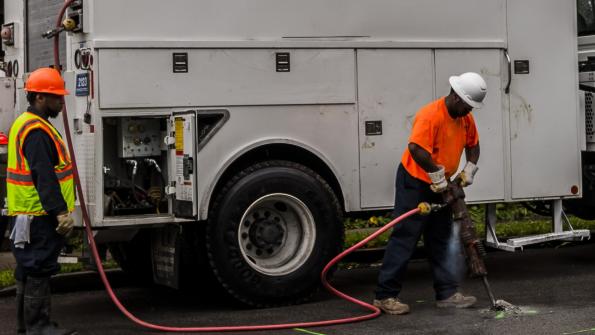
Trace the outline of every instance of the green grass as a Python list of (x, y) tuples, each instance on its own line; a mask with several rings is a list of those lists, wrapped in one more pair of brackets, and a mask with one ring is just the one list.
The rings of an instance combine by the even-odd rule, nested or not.
[[(15, 285), (16, 281), (14, 277), (14, 269), (8, 269), (6, 270), (0, 270), (0, 289)], [(60, 273), (70, 273), (83, 271), (84, 267), (83, 263), (79, 262), (78, 263), (66, 264), (61, 264)], [(108, 261), (102, 262), (104, 269), (110, 269), (117, 268), (118, 264), (112, 260), (107, 260)]]
[[(496, 204), (496, 216), (497, 220), (496, 231), (498, 238), (502, 241), (512, 237), (531, 235), (551, 232), (552, 225), (550, 218), (535, 214), (519, 204)], [(347, 248), (357, 243), (374, 232), (377, 229), (390, 222), (390, 212), (383, 216), (374, 216), (368, 219), (355, 219), (349, 218), (345, 220), (345, 236), (344, 247)], [(473, 222), (475, 223), (477, 235), (481, 237), (484, 236), (485, 227), (484, 222), (484, 210), (485, 206), (474, 205), (469, 207), (469, 212)], [(587, 229), (595, 231), (595, 220), (589, 221), (570, 216), (569, 219), (574, 229)], [(390, 235), (390, 230), (381, 235), (376, 239), (366, 244), (365, 248), (376, 248), (385, 246)]]
[[(344, 247), (347, 248), (357, 243), (367, 237), (376, 230), (371, 230), (365, 229), (367, 230), (352, 230), (346, 231), (344, 243)], [(379, 236), (375, 239), (367, 243), (363, 248), (377, 248), (384, 247), (387, 243), (390, 236), (391, 230), (385, 232)]]
[[(497, 223), (496, 230), (499, 239), (503, 242), (506, 238), (551, 232), (551, 223), (550, 218), (537, 215), (518, 204), (496, 204), (496, 211)], [(344, 222), (346, 231), (345, 236), (344, 247), (347, 248), (357, 243), (391, 221), (390, 213), (380, 216), (373, 216), (367, 219), (361, 219), (347, 218)], [(475, 223), (478, 236), (483, 236), (485, 228), (484, 223), (484, 206), (469, 206), (470, 216)], [(569, 217), (574, 229), (586, 229), (595, 230), (595, 221), (582, 220), (575, 217)], [(391, 233), (390, 229), (374, 240), (365, 245), (365, 248), (380, 248), (385, 246)], [(0, 289), (14, 284), (13, 270), (2, 270), (0, 274)], [(60, 273), (69, 273), (83, 270), (83, 263), (62, 264)], [(75, 251), (80, 251), (82, 243), (82, 236), (75, 236), (71, 240)], [(110, 260), (103, 263), (106, 269), (119, 267), (114, 260)]]
[[(67, 243), (67, 247), (71, 249), (68, 253), (76, 254), (80, 255), (82, 253), (83, 245), (83, 240), (84, 236), (83, 231), (79, 230), (75, 230), (68, 238)], [(12, 268), (5, 270), (0, 270), (0, 289), (10, 286), (14, 285), (15, 281)], [(78, 263), (68, 264), (61, 264), (60, 273), (70, 273), (83, 271), (84, 267), (83, 263), (79, 262)], [(106, 269), (110, 269), (117, 268), (118, 264), (112, 259), (108, 259), (107, 261), (103, 262), (103, 267)]]
[(14, 271), (9, 269), (10, 270), (4, 270), (0, 271), (0, 288), (11, 286), (15, 284), (15, 280), (13, 274)]

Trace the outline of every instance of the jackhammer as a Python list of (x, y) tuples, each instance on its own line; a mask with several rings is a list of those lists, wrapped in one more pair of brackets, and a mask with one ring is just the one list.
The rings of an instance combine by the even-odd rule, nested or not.
[(465, 194), (461, 186), (461, 180), (457, 177), (454, 181), (450, 182), (446, 190), (442, 193), (444, 204), (450, 206), (452, 210), (454, 223), (459, 225), (459, 231), (460, 239), (464, 249), (469, 271), (471, 277), (480, 277), (488, 294), (491, 304), (493, 310), (505, 310), (510, 304), (500, 300), (496, 300), (489, 284), (487, 277), (487, 272), (484, 260), (486, 253), (484, 246), (478, 238), (472, 221), (469, 215), (465, 201)]

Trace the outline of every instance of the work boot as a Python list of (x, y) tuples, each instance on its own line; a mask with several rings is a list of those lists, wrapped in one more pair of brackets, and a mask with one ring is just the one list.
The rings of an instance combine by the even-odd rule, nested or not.
[(17, 319), (17, 334), (22, 335), (26, 335), (26, 329), (24, 317), (24, 283), (21, 281), (16, 281), (16, 297)]
[(442, 300), (437, 300), (436, 305), (439, 308), (447, 308), (451, 307), (460, 308), (467, 308), (472, 306), (476, 303), (477, 299), (473, 296), (465, 296), (458, 292), (446, 299)]
[(50, 321), (51, 304), (50, 281), (50, 277), (42, 277), (40, 278), (28, 277), (25, 284), (24, 297), (24, 318), (27, 335), (73, 335), (78, 334), (76, 331), (58, 328), (56, 324)]
[(392, 298), (388, 298), (379, 300), (374, 298), (373, 305), (381, 310), (385, 313), (395, 315), (399, 315), (409, 313), (410, 310), (409, 305), (403, 303), (399, 301), (399, 299), (391, 297)]

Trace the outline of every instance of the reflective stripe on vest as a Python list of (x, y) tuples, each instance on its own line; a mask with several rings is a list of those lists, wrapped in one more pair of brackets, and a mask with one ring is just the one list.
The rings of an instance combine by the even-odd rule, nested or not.
[(38, 193), (34, 185), (28, 163), (23, 153), (23, 145), (28, 134), (33, 130), (38, 129), (44, 131), (53, 141), (57, 151), (59, 160), (58, 165), (53, 167), (60, 186), (61, 192), (69, 211), (74, 211), (74, 191), (73, 172), (70, 158), (65, 145), (58, 131), (48, 122), (33, 113), (25, 112), (17, 118), (10, 129), (8, 149), (7, 188), (7, 195), (8, 215), (28, 214), (33, 215), (47, 215), (41, 204)]

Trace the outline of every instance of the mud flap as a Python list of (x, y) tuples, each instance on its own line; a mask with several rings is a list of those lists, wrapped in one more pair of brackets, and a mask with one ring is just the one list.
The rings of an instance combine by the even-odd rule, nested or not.
[(179, 286), (179, 271), (180, 259), (181, 237), (181, 227), (177, 225), (169, 225), (162, 228), (153, 230), (151, 238), (151, 256), (153, 267), (153, 279), (155, 283), (177, 289)]

